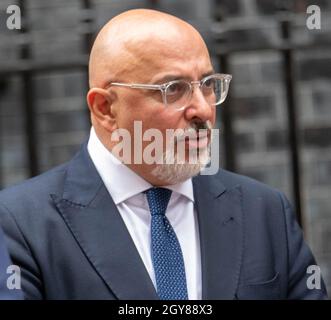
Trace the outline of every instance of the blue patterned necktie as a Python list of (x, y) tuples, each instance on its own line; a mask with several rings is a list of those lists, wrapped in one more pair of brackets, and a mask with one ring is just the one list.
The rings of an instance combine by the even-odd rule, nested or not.
[(171, 191), (164, 188), (151, 188), (146, 192), (150, 210), (152, 216), (151, 223), (151, 249), (153, 265), (156, 279), (157, 292), (161, 300), (188, 300), (184, 262), (180, 245), (176, 235), (170, 223), (165, 215), (167, 206), (171, 196)]

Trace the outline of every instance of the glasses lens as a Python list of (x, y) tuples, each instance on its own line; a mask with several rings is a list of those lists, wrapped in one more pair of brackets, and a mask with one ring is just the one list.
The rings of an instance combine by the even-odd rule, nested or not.
[(188, 99), (190, 95), (190, 84), (184, 81), (175, 81), (170, 83), (166, 89), (166, 98), (167, 104), (169, 107), (173, 107), (180, 108), (186, 105)]
[[(225, 99), (227, 95), (231, 76), (225, 75), (214, 75), (207, 77), (203, 80), (200, 88), (207, 102), (211, 105), (218, 105), (222, 103)], [(183, 80), (177, 80), (169, 83), (165, 90), (165, 94), (166, 102), (167, 106), (173, 108), (180, 109), (186, 106), (191, 98), (192, 90), (190, 83)]]
[(229, 85), (229, 81), (227, 78), (223, 78), (219, 76), (215, 76), (211, 77), (207, 77), (203, 83), (201, 88), (205, 98), (210, 105), (217, 105), (222, 103), (225, 99), (227, 95)]

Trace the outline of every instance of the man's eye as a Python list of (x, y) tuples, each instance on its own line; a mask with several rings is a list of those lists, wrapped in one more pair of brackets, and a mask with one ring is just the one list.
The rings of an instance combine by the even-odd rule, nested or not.
[(205, 81), (204, 84), (205, 88), (210, 88), (210, 89), (214, 87), (214, 79), (209, 79)]
[(169, 86), (167, 92), (169, 94), (173, 94), (178, 92), (179, 90), (179, 85), (177, 84), (173, 84)]
[(185, 92), (185, 85), (181, 83), (174, 83), (170, 85), (167, 89), (167, 94), (170, 95), (180, 94), (184, 92)]

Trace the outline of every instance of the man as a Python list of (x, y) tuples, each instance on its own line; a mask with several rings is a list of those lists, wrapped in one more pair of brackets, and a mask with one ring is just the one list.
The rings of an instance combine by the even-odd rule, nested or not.
[[(311, 286), (306, 268), (316, 263), (303, 238), (290, 206), (283, 194), (256, 181), (222, 170), (213, 175), (197, 175), (206, 165), (210, 158), (211, 129), (215, 123), (216, 109), (225, 98), (231, 76), (214, 73), (205, 43), (199, 33), (189, 24), (177, 18), (161, 12), (140, 9), (125, 12), (111, 20), (99, 33), (92, 48), (89, 65), (90, 88), (87, 99), (91, 115), (92, 128), (89, 140), (73, 160), (40, 176), (4, 191), (0, 194), (1, 222), (6, 234), (12, 259), (22, 270), (22, 285), (27, 299), (321, 299), (326, 297), (324, 284)], [(171, 147), (184, 145), (184, 150), (171, 153)], [(179, 129), (178, 135), (166, 135), (169, 129)], [(146, 138), (136, 135), (137, 127)], [(155, 150), (147, 153), (154, 140)]]
[(22, 293), (20, 286), (20, 282), (19, 275), (15, 273), (15, 268), (11, 262), (9, 256), (5, 243), (2, 230), (0, 228), (0, 300), (19, 300), (23, 298)]

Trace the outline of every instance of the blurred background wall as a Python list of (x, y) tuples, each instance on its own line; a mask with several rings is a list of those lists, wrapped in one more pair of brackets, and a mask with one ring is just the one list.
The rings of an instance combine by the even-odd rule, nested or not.
[[(90, 126), (85, 97), (87, 90), (87, 71), (88, 53), (95, 34), (100, 27), (112, 17), (123, 11), (133, 8), (153, 8), (174, 14), (192, 23), (203, 35), (207, 41), (216, 70), (233, 75), (228, 101), (218, 111), (218, 125), (222, 130), (221, 153), (221, 163), (223, 167), (252, 177), (284, 191), (293, 204), (308, 241), (322, 269), (330, 293), (331, 290), (331, 0), (296, 0), (282, 1), (260, 0), (178, 0), (141, 1), (109, 0), (56, 0), (52, 1), (36, 0), (0, 0), (0, 189), (12, 185), (70, 159), (87, 138)], [(12, 4), (17, 4), (22, 10), (22, 30), (8, 30), (6, 23), (8, 16), (5, 9)], [(321, 10), (321, 29), (310, 30), (307, 26), (307, 6), (318, 5)]]

